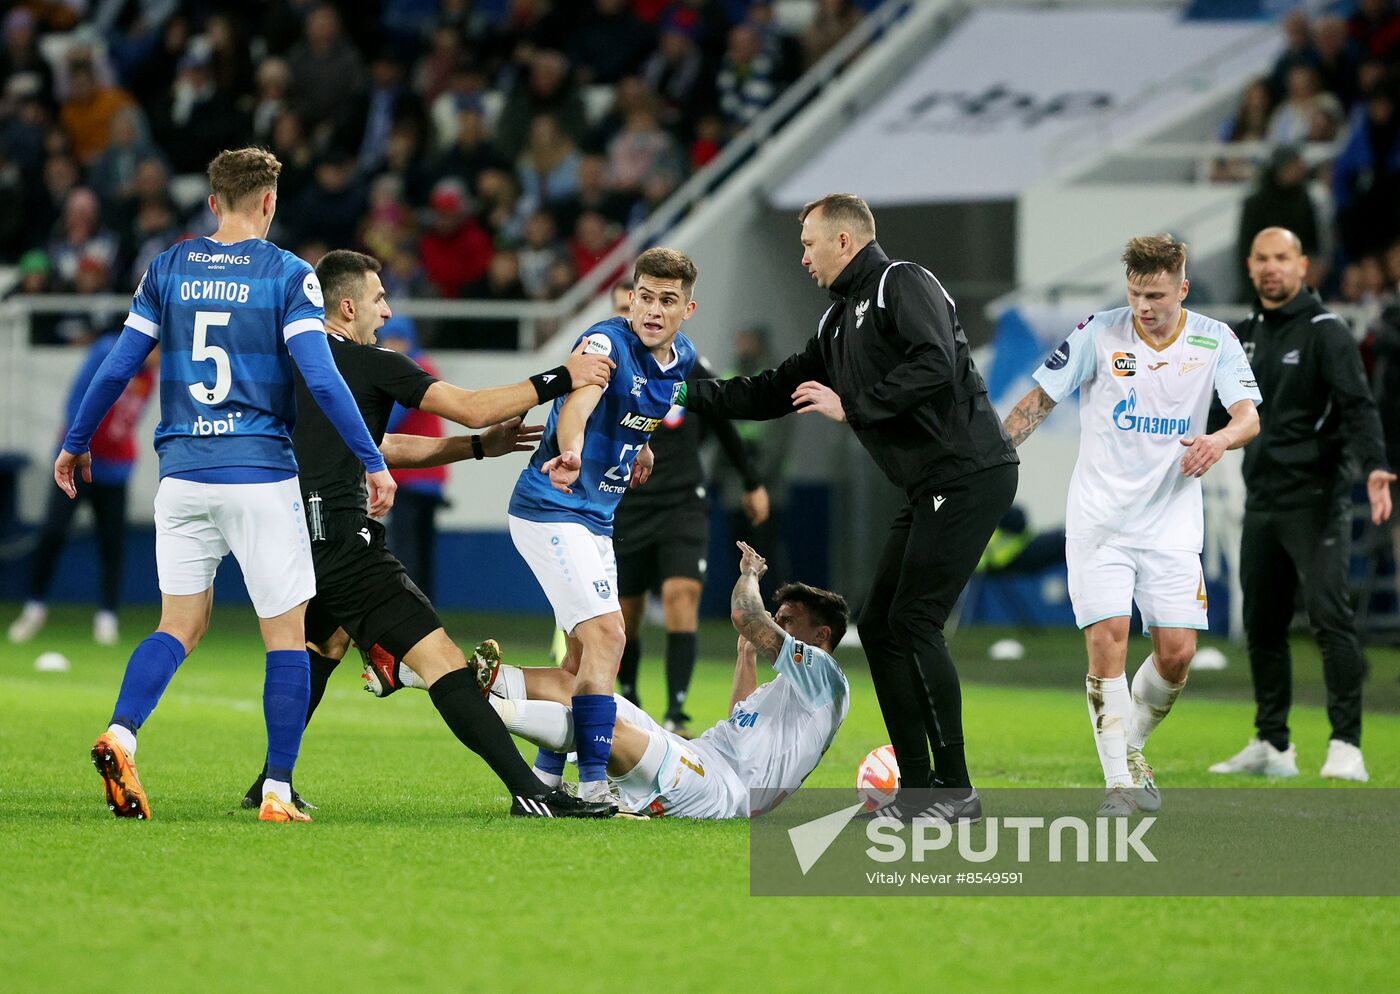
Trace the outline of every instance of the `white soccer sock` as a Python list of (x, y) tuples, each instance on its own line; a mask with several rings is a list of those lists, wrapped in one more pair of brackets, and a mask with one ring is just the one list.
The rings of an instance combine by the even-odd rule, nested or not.
[(266, 801), (269, 796), (275, 796), (286, 804), (292, 803), (291, 787), (288, 782), (269, 779), (264, 780), (263, 787), (263, 800)]
[(1132, 779), (1128, 769), (1126, 755), (1126, 730), (1131, 716), (1132, 700), (1126, 677), (1122, 675), (1114, 678), (1101, 678), (1090, 675), (1085, 678), (1089, 712), (1097, 749), (1105, 777), (1106, 787), (1131, 786)]
[(134, 759), (137, 746), (137, 737), (129, 728), (118, 724), (110, 724), (107, 732), (113, 736), (126, 752), (129, 758)]
[(497, 675), (488, 689), (492, 694), (514, 700), (524, 700), (528, 698), (525, 675), (521, 667), (505, 664), (498, 666)]
[(398, 665), (398, 678), (401, 685), (406, 688), (428, 690), (428, 685), (411, 667), (400, 661)]
[(548, 789), (558, 789), (563, 783), (563, 778), (562, 774), (551, 773), (532, 765), (532, 772)]
[(571, 708), (557, 702), (516, 700), (491, 696), (489, 700), (508, 730), (543, 748), (558, 752), (567, 752), (574, 748), (574, 729)]
[(1185, 681), (1174, 683), (1167, 681), (1157, 669), (1154, 655), (1149, 655), (1137, 671), (1132, 682), (1132, 719), (1127, 740), (1129, 749), (1141, 750), (1148, 738), (1169, 712), (1185, 685)]

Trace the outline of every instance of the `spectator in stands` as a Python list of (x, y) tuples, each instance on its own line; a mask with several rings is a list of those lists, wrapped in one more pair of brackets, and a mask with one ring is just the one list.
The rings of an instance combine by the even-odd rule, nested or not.
[(1312, 31), (1306, 9), (1294, 9), (1285, 14), (1280, 23), (1285, 42), (1284, 50), (1275, 61), (1269, 77), (1269, 82), (1272, 94), (1276, 100), (1283, 100), (1289, 92), (1289, 75), (1295, 67), (1317, 68), (1319, 61), (1318, 53), (1314, 46)]
[(367, 206), (366, 193), (356, 175), (352, 155), (341, 149), (332, 149), (315, 167), (313, 182), (290, 204), (289, 224), (299, 238), (316, 237), (332, 245), (353, 245)]
[(679, 172), (672, 168), (658, 168), (647, 175), (642, 186), (641, 197), (634, 202), (625, 225), (630, 229), (644, 223), (647, 217), (664, 203), (679, 186), (680, 182)]
[(1367, 102), (1353, 112), (1349, 137), (1333, 165), (1332, 193), (1339, 238), (1346, 258), (1355, 259), (1380, 249), (1394, 237), (1400, 198), (1400, 122), (1393, 92), (1388, 87), (1375, 91)]
[(1334, 15), (1319, 17), (1313, 29), (1313, 44), (1316, 55), (1315, 67), (1319, 72), (1322, 88), (1336, 96), (1344, 108), (1349, 110), (1359, 95), (1358, 61), (1349, 38), (1345, 19)]
[(125, 269), (125, 285), (135, 288), (152, 260), (181, 237), (176, 216), (171, 206), (163, 200), (143, 203), (138, 208), (128, 236), (129, 247), (123, 254), (129, 260)]
[(280, 115), (275, 121), (271, 137), (271, 149), (283, 165), (279, 179), (278, 190), (280, 203), (287, 203), (309, 185), (314, 172), (315, 156), (301, 119), (297, 113), (289, 111)]
[(406, 66), (392, 53), (381, 53), (371, 62), (368, 86), (357, 108), (351, 113), (347, 130), (347, 147), (358, 149), (357, 166), (362, 175), (371, 176), (382, 167), (387, 159), (391, 135), (396, 125), (411, 120), (421, 127), (426, 121), (426, 113), (417, 95), (405, 84)]
[(860, 22), (862, 14), (849, 0), (819, 0), (815, 14), (801, 37), (804, 69), (809, 68), (817, 62)]
[(24, 225), (26, 185), (21, 169), (6, 157), (4, 147), (0, 143), (0, 265), (8, 264), (17, 259), (24, 249)]
[(583, 19), (574, 33), (569, 51), (574, 62), (579, 68), (580, 81), (584, 83), (614, 83), (637, 69), (654, 43), (653, 31), (630, 9), (628, 0), (593, 0), (593, 15)]
[(35, 16), (31, 11), (23, 7), (17, 7), (6, 13), (3, 24), (3, 46), (0, 50), (0, 80), (10, 81), (29, 76), (33, 93), (45, 104), (51, 103), (54, 97), (53, 72), (39, 50)]
[(3, 82), (3, 98), (0, 102), (0, 150), (10, 162), (19, 168), (27, 187), (36, 187), (40, 181), (46, 156), (45, 133), (49, 125), (49, 113), (46, 105), (41, 98), (39, 81), (28, 74), (21, 74)]
[[(494, 253), (486, 276), (468, 289), (467, 294), (469, 298), (494, 301), (524, 301), (528, 296), (520, 280), (519, 258), (513, 250), (502, 250)], [(518, 322), (512, 319), (473, 320), (469, 327), (470, 348), (511, 350), (517, 347), (519, 335)]]
[(440, 25), (432, 30), (429, 50), (417, 63), (413, 79), (413, 87), (427, 104), (431, 105), (450, 88), (452, 78), (462, 66), (467, 57), (462, 32), (451, 25)]
[(656, 114), (654, 99), (650, 97), (630, 111), (621, 130), (608, 144), (608, 171), (615, 189), (625, 192), (639, 191), (644, 179), (658, 170), (679, 168), (682, 158), (675, 139), (661, 127)]
[(597, 212), (610, 223), (622, 224), (627, 218), (634, 198), (612, 189), (608, 169), (607, 159), (600, 155), (586, 155), (580, 160), (578, 176), (578, 189), (573, 197), (551, 206), (563, 230), (573, 230), (580, 215), (586, 212)]
[(731, 129), (737, 131), (745, 126), (773, 101), (779, 89), (773, 58), (763, 51), (760, 36), (752, 26), (741, 23), (730, 30), (727, 48), (716, 79), (718, 106)]
[(592, 271), (614, 247), (620, 239), (620, 233), (600, 214), (588, 210), (578, 217), (573, 234), (567, 246), (573, 269), (580, 278)]
[(1294, 232), (1301, 241), (1304, 255), (1313, 257), (1319, 244), (1317, 211), (1307, 188), (1308, 168), (1300, 152), (1294, 146), (1283, 146), (1275, 150), (1261, 176), (1255, 191), (1243, 202), (1235, 254), (1239, 264), (1240, 287), (1246, 300), (1252, 290), (1247, 267), (1247, 262), (1256, 234), (1267, 227), (1283, 227)]
[(159, 33), (159, 38), (153, 50), (143, 58), (123, 68), (123, 79), (137, 103), (144, 107), (152, 107), (168, 93), (174, 82), (177, 66), (190, 47), (192, 38), (189, 20), (184, 16), (177, 14), (165, 22)]
[(199, 173), (223, 149), (236, 147), (248, 132), (248, 118), (237, 109), (237, 93), (220, 89), (216, 84), (208, 55), (196, 49), (181, 59), (175, 80), (168, 94), (155, 108), (151, 125), (158, 143), (168, 154), (175, 173)]
[(430, 115), (439, 149), (446, 150), (458, 140), (460, 128), (465, 120), (461, 115), (467, 112), (475, 113), (480, 120), (483, 133), (489, 134), (484, 115), (484, 111), (488, 90), (485, 73), (478, 65), (462, 64), (455, 68), (449, 78), (448, 86), (430, 105)]
[(90, 53), (84, 49), (78, 49), (71, 55), (68, 64), (67, 94), (60, 111), (60, 118), (75, 157), (84, 165), (92, 163), (109, 144), (109, 121), (119, 110), (135, 105), (131, 95), (121, 88), (100, 84)]
[(145, 133), (145, 126), (139, 110), (133, 106), (118, 111), (111, 119), (109, 144), (90, 169), (88, 176), (89, 182), (108, 209), (131, 197), (137, 168), (144, 160), (160, 157), (160, 153)]
[(61, 224), (50, 240), (48, 251), (60, 289), (76, 289), (80, 264), (85, 260), (98, 263), (108, 272), (117, 260), (119, 241), (113, 232), (101, 226), (99, 200), (91, 190), (80, 186), (70, 192), (65, 203)]
[(476, 189), (481, 215), (497, 243), (516, 246), (523, 241), (525, 226), (533, 205), (522, 196), (517, 178), (514, 173), (503, 168), (489, 168), (478, 173)]
[(1389, 55), (1400, 26), (1400, 16), (1395, 9), (1393, 0), (1359, 0), (1356, 10), (1348, 20), (1348, 28), (1351, 39), (1364, 54), (1383, 59)]
[(1318, 70), (1308, 65), (1294, 65), (1288, 71), (1286, 79), (1286, 99), (1275, 110), (1270, 118), (1268, 139), (1275, 144), (1297, 144), (1305, 141), (1313, 125), (1314, 116), (1320, 109), (1341, 115), (1340, 103), (1334, 95), (1321, 91)]
[(570, 83), (568, 61), (557, 51), (534, 51), (529, 60), (528, 74), (522, 83), (517, 83), (508, 96), (496, 125), (496, 144), (501, 153), (513, 162), (520, 154), (528, 141), (530, 122), (539, 114), (552, 114), (558, 122), (562, 131), (577, 144), (581, 144), (587, 130), (587, 119), (581, 96)]
[(752, 27), (758, 34), (763, 52), (769, 56), (773, 66), (774, 79), (779, 83), (779, 89), (800, 75), (802, 62), (802, 51), (799, 41), (786, 32), (776, 20), (773, 4), (765, 0), (751, 0), (747, 9), (745, 23)]
[(437, 288), (427, 277), (415, 248), (399, 248), (383, 260), (384, 268), (380, 275), (388, 295), (392, 298), (402, 299), (411, 298), (430, 298), (438, 296)]
[(702, 168), (718, 155), (723, 145), (725, 126), (723, 119), (713, 113), (701, 116), (695, 127), (695, 136), (689, 148), (689, 164), (692, 171), (697, 171)]
[(517, 161), (517, 171), (523, 195), (539, 204), (549, 204), (572, 197), (578, 192), (578, 173), (581, 156), (574, 142), (562, 131), (557, 120), (550, 114), (536, 115), (531, 124), (528, 144)]
[(538, 209), (527, 220), (524, 231), (524, 243), (519, 251), (520, 281), (531, 299), (541, 300), (549, 299), (550, 285), (550, 272), (555, 263), (566, 258), (564, 247), (558, 241), (555, 220), (550, 212)]
[(419, 252), (425, 274), (441, 296), (448, 299), (460, 297), (464, 287), (486, 273), (493, 252), (489, 236), (471, 214), (467, 191), (460, 180), (448, 177), (434, 185), (429, 201), (429, 227), (420, 239)]
[(485, 170), (509, 168), (507, 163), (492, 142), (483, 112), (479, 108), (465, 107), (456, 114), (455, 139), (435, 160), (432, 169), (437, 176), (455, 176), (460, 178), (472, 189), (476, 188), (479, 175)]
[(385, 162), (382, 167), (383, 172), (397, 176), (402, 183), (404, 199), (411, 205), (419, 206), (426, 203), (434, 184), (441, 176), (432, 167), (427, 158), (425, 134), (426, 123), (417, 117), (410, 115), (397, 122), (390, 133)]
[(298, 113), (310, 127), (314, 144), (324, 144), (345, 123), (365, 85), (365, 70), (359, 53), (343, 35), (339, 15), (334, 8), (327, 4), (314, 8), (306, 19), (304, 40), (296, 44), (287, 55), (295, 81), (294, 90)]
[(110, 204), (107, 212), (113, 225), (121, 232), (133, 231), (137, 214), (146, 206), (158, 205), (176, 212), (169, 193), (169, 171), (162, 159), (154, 156), (140, 161), (133, 172), (130, 185), (121, 199)]
[(662, 31), (657, 49), (642, 66), (641, 79), (661, 100), (660, 118), (667, 128), (688, 133), (697, 110), (706, 96), (707, 76), (701, 51), (695, 41), (697, 29), (678, 18), (670, 18)]
[[(204, 25), (204, 42), (208, 50), (210, 70), (215, 86), (222, 91), (241, 99), (252, 90), (254, 75), (248, 40), (243, 33), (241, 20), (225, 13), (214, 13), (209, 16)], [(168, 5), (167, 0), (156, 1)]]
[(258, 68), (256, 78), (256, 94), (252, 117), (253, 138), (264, 144), (270, 142), (275, 123), (280, 116), (291, 109), (289, 95), (292, 82), (291, 68), (284, 59), (273, 57), (262, 62)]
[(548, 273), (545, 299), (551, 300), (560, 299), (577, 282), (579, 274), (575, 270), (571, 261), (566, 257), (562, 257), (553, 262)]
[(19, 278), (17, 292), (24, 294), (36, 294), (50, 292), (50, 282), (52, 267), (47, 253), (40, 249), (31, 249), (20, 257), (17, 264), (17, 274)]
[(32, 247), (44, 247), (57, 226), (70, 194), (80, 186), (81, 172), (71, 156), (64, 154), (48, 156), (44, 164), (42, 180), (43, 188), (39, 196), (32, 199), (28, 206), (32, 211), (28, 244)]
[(402, 182), (397, 176), (387, 174), (376, 178), (370, 186), (370, 209), (358, 239), (368, 253), (383, 261), (401, 248), (413, 245), (414, 228), (412, 211), (402, 198)]

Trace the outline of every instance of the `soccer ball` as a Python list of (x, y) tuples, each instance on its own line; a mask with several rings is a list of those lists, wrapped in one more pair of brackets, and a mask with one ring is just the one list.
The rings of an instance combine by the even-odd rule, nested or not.
[(888, 744), (877, 748), (868, 754), (859, 765), (856, 781), (856, 788), (866, 811), (874, 811), (893, 801), (899, 786), (899, 772), (893, 748)]

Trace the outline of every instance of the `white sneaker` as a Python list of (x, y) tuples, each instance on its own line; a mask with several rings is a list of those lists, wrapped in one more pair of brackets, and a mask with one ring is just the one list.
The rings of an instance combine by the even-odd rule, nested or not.
[(29, 601), (24, 605), (21, 615), (11, 625), (8, 630), (8, 638), (11, 643), (24, 643), (32, 639), (45, 625), (47, 618), (47, 608), (39, 602)]
[(1365, 767), (1362, 753), (1358, 746), (1339, 740), (1333, 739), (1329, 741), (1327, 758), (1319, 774), (1323, 778), (1366, 782), (1370, 779)]
[(1209, 773), (1232, 774), (1240, 773), (1273, 777), (1294, 777), (1298, 775), (1296, 760), (1296, 748), (1291, 742), (1287, 750), (1278, 750), (1269, 743), (1253, 737), (1244, 749), (1230, 758), (1209, 767)]
[(94, 617), (93, 628), (93, 639), (97, 644), (105, 646), (115, 645), (119, 639), (118, 619), (114, 612), (102, 610), (96, 613)]

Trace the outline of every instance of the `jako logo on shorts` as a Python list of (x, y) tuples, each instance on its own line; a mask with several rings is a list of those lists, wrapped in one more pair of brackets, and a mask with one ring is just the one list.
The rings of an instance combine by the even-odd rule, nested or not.
[(1190, 418), (1166, 418), (1147, 415), (1135, 415), (1136, 391), (1131, 390), (1127, 399), (1118, 403), (1113, 409), (1112, 418), (1115, 427), (1124, 431), (1160, 435), (1184, 435), (1190, 431)]

